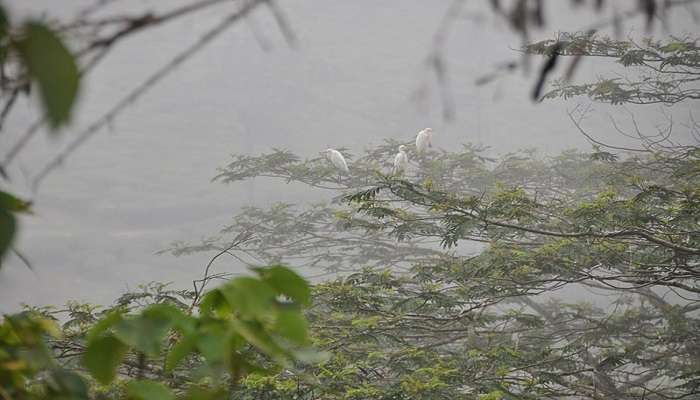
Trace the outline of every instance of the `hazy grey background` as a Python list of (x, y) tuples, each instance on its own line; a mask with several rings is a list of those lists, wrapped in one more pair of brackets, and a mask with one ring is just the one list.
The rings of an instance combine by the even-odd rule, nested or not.
[[(565, 111), (577, 102), (552, 101), (534, 105), (527, 99), (534, 77), (516, 74), (480, 89), (473, 81), (499, 62), (514, 58), (521, 39), (486, 10), (487, 2), (468, 2), (463, 18), (453, 26), (447, 48), (451, 84), (457, 108), (456, 120), (449, 124), (442, 121), (435, 89), (421, 104), (410, 100), (411, 93), (426, 80), (434, 90), (434, 82), (424, 63), (433, 36), (448, 5), (446, 0), (349, 1), (345, 0), (293, 0), (281, 2), (300, 41), (297, 49), (288, 48), (265, 7), (252, 15), (253, 22), (272, 45), (269, 51), (262, 50), (245, 22), (228, 31), (117, 118), (112, 125), (88, 142), (43, 184), (37, 197), (36, 214), (23, 219), (19, 248), (27, 254), (37, 270), (33, 273), (11, 257), (0, 273), (0, 311), (16, 310), (20, 304), (59, 304), (71, 299), (108, 303), (129, 288), (153, 280), (174, 282), (175, 287), (189, 286), (211, 255), (202, 254), (178, 258), (153, 254), (175, 240), (194, 241), (217, 231), (244, 205), (320, 200), (301, 188), (279, 182), (262, 181), (227, 186), (209, 181), (233, 153), (260, 153), (274, 146), (312, 157), (328, 146), (347, 147), (357, 152), (386, 138), (409, 139), (421, 128), (431, 125), (437, 133), (436, 146), (447, 148), (467, 141), (491, 146), (493, 155), (533, 146), (545, 154), (572, 147), (589, 148), (584, 139), (572, 128)], [(179, 51), (216, 23), (232, 5), (222, 5), (121, 41), (85, 82), (75, 123), (58, 139), (40, 135), (14, 165), (15, 191), (26, 191), (21, 176), (37, 171), (40, 162), (63, 147), (68, 140)], [(557, 30), (583, 30), (597, 18), (591, 11), (571, 12), (568, 0), (547, 2), (548, 29), (536, 33), (536, 38), (551, 38)], [(14, 18), (45, 13), (60, 17), (73, 16), (86, 1), (7, 1)], [(0, 136), (0, 149), (6, 149), (38, 113), (35, 102), (21, 102)], [(106, 14), (168, 9), (183, 1), (122, 1), (104, 10)], [(606, 115), (624, 116), (621, 109), (595, 104), (596, 113), (586, 124), (602, 136), (613, 137)], [(582, 81), (611, 71), (611, 62), (586, 62), (576, 79)], [(673, 34), (688, 34), (699, 30), (681, 9), (673, 17)], [(646, 128), (660, 121), (659, 107), (649, 106), (642, 112), (632, 107)], [(628, 34), (640, 35), (642, 23), (638, 19), (624, 26)], [(614, 2), (622, 9), (634, 5), (636, 1)], [(689, 106), (679, 106), (676, 112), (687, 115)], [(223, 262), (218, 270), (236, 268)]]

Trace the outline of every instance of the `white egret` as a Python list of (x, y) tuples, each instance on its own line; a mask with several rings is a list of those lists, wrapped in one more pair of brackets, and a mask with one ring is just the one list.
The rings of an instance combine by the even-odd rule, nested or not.
[(408, 157), (405, 151), (406, 149), (405, 145), (400, 145), (398, 149), (399, 151), (394, 158), (394, 163), (393, 174), (396, 175), (401, 173), (405, 171), (408, 166)]
[(421, 153), (425, 151), (428, 147), (432, 147), (432, 138), (433, 130), (430, 128), (425, 128), (418, 133), (416, 137), (416, 147), (417, 153)]
[(329, 148), (322, 152), (329, 161), (340, 171), (346, 173), (344, 174), (349, 174), (349, 169), (347, 165), (346, 161), (342, 154), (338, 151), (334, 149)]

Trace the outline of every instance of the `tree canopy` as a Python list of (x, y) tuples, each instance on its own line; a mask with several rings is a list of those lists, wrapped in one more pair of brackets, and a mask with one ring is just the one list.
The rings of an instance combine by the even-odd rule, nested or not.
[[(411, 152), (412, 171), (400, 178), (388, 175), (388, 161), (399, 143), (386, 143), (351, 161), (352, 177), (339, 179), (323, 159), (301, 160), (282, 150), (256, 157), (236, 157), (216, 178), (228, 182), (255, 176), (272, 176), (328, 190), (338, 201), (302, 209), (283, 203), (268, 209), (248, 208), (221, 232), (221, 236), (240, 231), (252, 232), (252, 239), (239, 249), (242, 257), (249, 253), (264, 261), (280, 261), (344, 271), (363, 264), (364, 270), (316, 286), (316, 300), (310, 315), (312, 330), (320, 335), (332, 355), (330, 361), (312, 372), (327, 379), (306, 388), (308, 399), (322, 391), (322, 398), (438, 398), (457, 396), (505, 398), (566, 397), (677, 398), (697, 391), (698, 308), (699, 204), (698, 149), (658, 147), (636, 155), (568, 152), (552, 157), (539, 157), (531, 152), (513, 153), (495, 161), (481, 155), (479, 150), (467, 145), (461, 152), (434, 151), (421, 157)], [(555, 300), (565, 290), (588, 290), (607, 296), (603, 304)], [(175, 253), (218, 249), (220, 237), (195, 245), (177, 244)]]
[[(212, 252), (213, 256), (190, 291), (154, 282), (122, 296), (108, 307), (70, 302), (65, 309), (27, 307), (23, 313), (4, 316), (0, 324), (0, 398), (5, 399), (446, 399), (680, 399), (700, 396), (700, 138), (698, 125), (690, 116), (688, 141), (678, 142), (671, 135), (671, 128), (647, 135), (636, 128), (636, 147), (611, 146), (589, 134), (572, 112), (572, 127), (592, 141), (593, 149), (542, 156), (532, 149), (493, 158), (486, 149), (468, 143), (458, 149), (417, 152), (412, 142), (389, 140), (358, 155), (342, 148), (351, 172), (342, 176), (324, 157), (304, 158), (281, 148), (259, 155), (239, 154), (213, 178), (226, 185), (264, 176), (319, 191), (328, 201), (306, 206), (281, 202), (269, 207), (247, 207), (216, 235), (199, 243), (177, 242), (162, 253)], [(636, 42), (586, 33), (562, 33), (555, 39), (526, 45), (521, 51), (546, 57), (533, 96), (545, 101), (583, 96), (609, 104), (670, 105), (698, 99), (698, 49), (694, 38)], [(19, 58), (20, 73), (11, 80), (13, 97), (31, 82), (39, 86), (46, 121), (54, 129), (68, 121), (81, 75), (75, 60), (50, 26), (34, 20), (15, 27), (0, 13), (1, 52)], [(602, 78), (594, 83), (572, 84), (571, 73), (581, 57), (603, 57), (640, 72), (630, 78)], [(125, 26), (87, 47), (83, 55), (109, 48), (120, 37), (210, 4), (205, 1), (164, 15), (116, 21)], [(492, 5), (526, 40), (530, 24), (542, 24), (541, 2), (515, 1), (508, 10), (496, 0)], [(29, 212), (30, 204), (2, 190), (0, 200), (0, 257), (12, 248), (16, 212)], [(574, 57), (562, 79), (539, 96), (558, 57)], [(241, 276), (216, 271), (216, 263), (224, 258), (249, 266), (252, 273)], [(401, 174), (392, 173), (391, 162), (400, 144), (406, 146), (410, 164)], [(76, 140), (76, 147), (131, 100), (129, 96)], [(262, 2), (250, 2), (209, 33), (212, 37)], [(657, 2), (641, 1), (635, 13), (643, 12), (652, 24)], [(285, 264), (320, 274), (312, 284)], [(159, 76), (130, 94), (138, 98)], [(439, 73), (440, 57), (435, 52), (431, 59)], [(47, 68), (46, 53), (60, 68)], [(206, 43), (205, 38), (185, 53)]]

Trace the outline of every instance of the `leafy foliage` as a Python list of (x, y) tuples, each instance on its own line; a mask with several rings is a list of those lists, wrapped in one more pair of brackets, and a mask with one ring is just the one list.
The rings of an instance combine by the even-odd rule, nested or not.
[(0, 267), (1, 265), (2, 257), (10, 248), (15, 235), (17, 225), (14, 213), (30, 212), (30, 205), (29, 203), (19, 199), (13, 195), (4, 191), (0, 191)]
[[(297, 375), (281, 373), (273, 379), (252, 374), (242, 381), (241, 398), (329, 398), (333, 399), (484, 398), (664, 398), (696, 395), (698, 330), (697, 311), (700, 307), (697, 264), (700, 256), (698, 147), (650, 144), (636, 154), (614, 153), (596, 148), (591, 154), (571, 151), (545, 158), (529, 150), (494, 159), (484, 156), (483, 150), (467, 145), (459, 152), (435, 151), (419, 156), (408, 143), (412, 165), (401, 179), (390, 176), (388, 162), (399, 143), (389, 142), (352, 159), (350, 176), (340, 179), (320, 159), (304, 160), (286, 153), (284, 163), (271, 166), (266, 160), (277, 159), (277, 153), (232, 162), (217, 178), (230, 183), (257, 174), (329, 190), (334, 201), (304, 209), (282, 203), (267, 209), (247, 208), (216, 236), (197, 244), (178, 243), (170, 250), (178, 254), (222, 249), (233, 232), (248, 231), (251, 239), (232, 251), (240, 255), (324, 268), (333, 273), (356, 270), (314, 288), (314, 303), (307, 316), (317, 345), (329, 351), (330, 359)], [(557, 300), (554, 295), (590, 289), (609, 297), (603, 304)], [(296, 174), (299, 165), (314, 169), (307, 175)], [(372, 266), (358, 271), (360, 265)]]
[(23, 36), (16, 41), (15, 45), (30, 78), (36, 81), (39, 87), (43, 104), (49, 121), (54, 128), (58, 127), (69, 120), (70, 114), (78, 92), (79, 82), (79, 72), (74, 58), (61, 41), (49, 28), (40, 23), (30, 22), (23, 26)]
[[(56, 336), (60, 333), (54, 322), (29, 312), (4, 317), (4, 322), (0, 326), (0, 392), (5, 398), (18, 399), (33, 399), (37, 398), (58, 399), (87, 399), (88, 390), (87, 386), (80, 376), (75, 373), (62, 368), (56, 363), (44, 339), (47, 336)], [(33, 380), (42, 377), (43, 384), (37, 386), (32, 384)]]
[[(309, 346), (306, 321), (301, 309), (310, 301), (307, 282), (282, 265), (255, 269), (256, 277), (238, 277), (207, 293), (199, 305), (199, 314), (191, 313), (192, 308), (182, 301), (174, 303), (164, 297), (194, 300), (191, 293), (166, 291), (162, 286), (147, 286), (138, 296), (123, 296), (113, 308), (101, 311), (86, 305), (72, 304), (67, 311), (69, 317), (59, 330), (53, 320), (54, 311), (43, 309), (5, 317), (0, 329), (1, 346), (0, 359), (0, 389), (14, 398), (89, 398), (87, 390), (122, 394), (130, 399), (188, 399), (217, 398), (249, 373), (268, 374), (275, 365), (287, 365), (319, 356)], [(83, 366), (94, 383), (86, 376), (66, 367)], [(141, 302), (144, 298), (161, 300), (157, 302)], [(47, 382), (43, 377), (49, 373), (53, 380)]]
[(669, 105), (688, 99), (700, 99), (700, 91), (697, 86), (697, 76), (700, 71), (700, 49), (697, 45), (697, 40), (689, 38), (671, 38), (665, 41), (646, 39), (639, 43), (628, 40), (614, 40), (608, 37), (586, 34), (576, 34), (562, 33), (556, 39), (546, 40), (528, 45), (524, 50), (529, 53), (549, 56), (555, 50), (560, 56), (609, 58), (625, 68), (633, 68), (636, 73), (631, 77), (600, 78), (597, 82), (577, 85), (569, 83), (569, 79), (555, 81), (553, 89), (543, 96), (547, 99), (562, 97), (566, 99), (579, 96), (587, 96), (593, 100), (618, 105), (629, 103), (636, 104), (649, 104), (660, 103)]

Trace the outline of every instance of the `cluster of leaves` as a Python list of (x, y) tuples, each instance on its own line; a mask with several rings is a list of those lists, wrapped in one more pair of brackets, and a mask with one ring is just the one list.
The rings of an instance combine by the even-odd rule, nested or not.
[(80, 375), (62, 368), (53, 357), (50, 349), (46, 343), (46, 337), (56, 337), (59, 333), (57, 326), (50, 320), (42, 317), (35, 313), (26, 312), (9, 316), (5, 316), (0, 327), (0, 395), (6, 399), (87, 399), (88, 391), (87, 385)]
[[(531, 95), (533, 101), (543, 101), (542, 93), (548, 78), (555, 69), (560, 60), (560, 56), (567, 55), (573, 56), (565, 68), (564, 83), (570, 81), (585, 54), (586, 46), (581, 46), (582, 42), (569, 40), (570, 35), (566, 33), (556, 40), (530, 44), (530, 33), (532, 29), (540, 29), (546, 26), (545, 7), (545, 0), (514, 0), (507, 2), (508, 6), (497, 0), (492, 0), (490, 4), (493, 12), (503, 18), (513, 30), (519, 33), (524, 43), (523, 60), (519, 62), (515, 61), (503, 63), (494, 70), (479, 77), (475, 83), (479, 85), (487, 84), (503, 75), (521, 67), (526, 70), (530, 69), (530, 54), (542, 54), (547, 56), (540, 67)], [(603, 20), (595, 24), (584, 34), (579, 34), (578, 37), (591, 37), (597, 29), (607, 26), (612, 25), (616, 38), (621, 39), (624, 20), (642, 14), (646, 20), (646, 31), (651, 32), (655, 21), (660, 20), (667, 31), (669, 22), (668, 17), (670, 9), (679, 6), (685, 6), (692, 10), (694, 1), (673, 1), (639, 0), (635, 8), (620, 13), (617, 7), (609, 8), (613, 17), (607, 21)], [(604, 10), (606, 5), (604, 0), (596, 0), (591, 2), (592, 8), (599, 14)], [(441, 76), (437, 71), (444, 71), (444, 67), (438, 68), (443, 63), (439, 54), (435, 56), (435, 68), (439, 80)], [(573, 0), (572, 5), (576, 7), (586, 4), (586, 0)], [(455, 6), (455, 14), (458, 14), (459, 6)]]
[[(313, 257), (318, 248), (329, 254), (347, 252), (360, 243), (368, 249), (408, 244), (404, 254), (383, 256), (405, 266), (406, 271), (371, 269), (316, 286), (308, 316), (315, 344), (331, 353), (329, 360), (300, 369), (275, 369), (269, 361), (252, 368), (245, 363), (239, 380), (232, 380), (226, 358), (212, 359), (219, 371), (228, 371), (232, 398), (408, 399), (413, 398), (555, 398), (563, 396), (649, 398), (676, 397), (697, 394), (699, 335), (697, 287), (698, 152), (658, 152), (642, 157), (599, 157), (571, 151), (552, 158), (538, 158), (532, 151), (508, 155), (497, 161), (467, 146), (462, 153), (431, 153), (420, 159), (402, 179), (382, 176), (379, 169), (339, 180), (331, 171), (316, 185), (344, 186), (348, 201), (299, 212), (289, 206), (246, 210), (219, 238), (207, 241), (199, 250), (212, 250), (229, 242), (224, 238), (238, 229), (254, 232), (254, 239), (229, 252), (281, 259)], [(187, 307), (188, 292), (169, 292), (158, 286), (122, 297), (117, 303), (120, 308), (153, 301), (168, 303), (123, 314), (101, 334), (90, 309), (75, 308), (65, 328), (74, 332), (70, 340), (52, 342), (55, 350), (69, 355), (61, 359), (65, 366), (92, 353), (81, 347), (83, 335), (109, 340), (128, 350), (118, 369), (120, 375), (146, 380), (147, 384), (118, 385), (102, 392), (104, 396), (164, 391), (162, 384), (181, 394), (208, 386), (212, 375), (200, 374), (202, 366), (212, 373), (208, 358), (232, 352), (224, 347), (214, 351), (198, 342), (186, 344), (187, 332), (200, 339), (209, 328), (192, 331), (181, 320)], [(615, 295), (618, 299), (606, 309), (582, 303), (564, 303), (533, 297), (569, 285), (578, 285)], [(268, 291), (255, 285), (233, 297), (220, 290), (204, 297), (200, 309), (218, 309), (230, 316), (230, 304), (244, 304), (244, 310), (268, 311), (266, 305), (249, 300)], [(132, 335), (147, 309), (150, 317), (169, 321), (173, 334)], [(391, 143), (354, 162), (379, 165), (397, 144)], [(436, 241), (448, 246), (462, 245), (478, 239), (486, 243), (463, 254), (441, 251)], [(667, 300), (661, 289), (670, 289), (690, 300)], [(365, 260), (381, 265), (381, 250), (366, 253)], [(173, 364), (183, 346), (198, 352)], [(254, 361), (257, 353), (242, 352), (241, 358)], [(324, 259), (318, 264), (331, 266), (339, 260)], [(375, 234), (365, 242), (358, 242), (367, 231)], [(293, 244), (314, 237), (310, 246)], [(152, 336), (167, 343), (157, 348)], [(220, 323), (216, 311), (208, 317)], [(258, 351), (269, 351), (264, 341)]]
[[(215, 179), (228, 183), (263, 176), (331, 191), (335, 201), (303, 209), (282, 203), (269, 209), (247, 208), (216, 236), (198, 244), (177, 243), (170, 251), (176, 254), (224, 249), (229, 234), (246, 230), (253, 238), (234, 251), (241, 256), (324, 267), (334, 273), (367, 264), (364, 270), (315, 286), (314, 303), (308, 314), (318, 345), (332, 353), (328, 361), (305, 368), (306, 375), (249, 376), (243, 380), (239, 398), (370, 399), (450, 398), (484, 399), (599, 398), (661, 399), (694, 397), (700, 394), (700, 319), (700, 269), (700, 149), (695, 145), (681, 145), (640, 135), (644, 146), (633, 153), (613, 153), (598, 147), (592, 153), (566, 152), (554, 157), (541, 157), (529, 150), (493, 159), (484, 156), (484, 149), (466, 145), (461, 151), (433, 151), (417, 155), (412, 144), (389, 141), (350, 160), (350, 176), (340, 177), (324, 158), (304, 160), (286, 151), (235, 158)], [(634, 53), (636, 44), (600, 39), (591, 34), (531, 46), (530, 51), (548, 55), (624, 57), (626, 66), (654, 62), (647, 53)], [(693, 71), (694, 43), (675, 40), (668, 43), (647, 43), (657, 53), (668, 56), (672, 52), (684, 61), (665, 62), (661, 69), (671, 75)], [(407, 144), (411, 166), (401, 178), (390, 175), (390, 162), (399, 144)], [(599, 304), (557, 301), (552, 295), (587, 290), (607, 295)], [(648, 90), (663, 94), (658, 84)]]
[[(436, 152), (427, 157), (411, 156), (417, 160), (415, 170), (400, 180), (381, 175), (381, 170), (365, 167), (389, 158), (396, 143), (389, 143), (367, 153), (352, 164), (353, 176), (339, 180), (332, 171), (319, 183), (317, 175), (311, 180), (278, 174), (280, 178), (296, 180), (309, 185), (343, 187), (359, 203), (317, 205), (300, 210), (290, 205), (279, 204), (269, 209), (247, 208), (218, 235), (200, 244), (192, 245), (177, 243), (173, 250), (176, 254), (221, 248), (229, 233), (247, 230), (257, 233), (244, 248), (265, 262), (282, 261), (344, 269), (353, 265), (407, 266), (446, 255), (433, 243), (440, 242), (447, 247), (452, 247), (462, 240), (519, 244), (529, 241), (534, 245), (546, 244), (545, 240), (574, 239), (588, 247), (591, 241), (600, 242), (625, 240), (626, 249), (635, 244), (642, 246), (649, 241), (668, 250), (658, 258), (697, 248), (692, 230), (697, 197), (695, 188), (697, 151), (692, 150), (617, 161), (613, 159), (593, 159), (588, 154), (568, 152), (546, 161), (529, 152), (508, 155), (496, 162), (481, 155), (478, 150), (470, 147), (459, 153)], [(235, 162), (219, 176), (232, 181), (241, 169), (249, 169), (251, 164)], [(295, 172), (297, 163), (310, 163), (306, 161), (290, 161), (286, 167)], [(275, 153), (258, 157), (261, 166), (268, 157), (277, 157)], [(266, 176), (272, 175), (263, 168), (256, 170)], [(686, 235), (675, 235), (676, 231), (691, 232)], [(327, 166), (323, 165), (317, 171), (319, 176)], [(673, 238), (671, 242), (664, 239), (668, 234)]]
[[(70, 304), (67, 310), (56, 312), (49, 309), (37, 309), (14, 315), (5, 316), (0, 327), (0, 393), (7, 399), (55, 399), (122, 398), (151, 400), (172, 399), (220, 399), (249, 374), (268, 375), (290, 367), (295, 363), (317, 359), (321, 355), (311, 350), (306, 320), (301, 309), (310, 304), (310, 290), (305, 280), (289, 269), (281, 266), (255, 268), (256, 277), (238, 277), (208, 292), (198, 302), (190, 292), (172, 291), (161, 285), (151, 285), (138, 292), (122, 296), (112, 308), (100, 311), (96, 307), (80, 304)], [(55, 317), (57, 313), (66, 315), (67, 319), (59, 330)], [(196, 305), (198, 313), (191, 312)]]
[(19, 199), (11, 194), (1, 191), (0, 192), (0, 267), (1, 265), (2, 257), (10, 248), (16, 231), (17, 225), (14, 214), (19, 213), (26, 213), (30, 211), (30, 204), (27, 202)]
[[(399, 268), (429, 260), (443, 253), (440, 249), (428, 247), (431, 239), (419, 238), (407, 238), (400, 242), (387, 241), (381, 225), (339, 207), (327, 204), (317, 204), (308, 208), (301, 208), (287, 203), (277, 203), (268, 208), (246, 207), (233, 220), (232, 224), (225, 227), (220, 234), (209, 238), (200, 243), (175, 242), (170, 249), (161, 251), (178, 255), (205, 251), (220, 251), (231, 233), (245, 231), (252, 231), (256, 233), (244, 245), (245, 252), (239, 255), (253, 263), (293, 262), (298, 267), (320, 268), (333, 273), (356, 271), (357, 265), (392, 266)], [(356, 229), (360, 225), (364, 226), (364, 230)]]
[[(692, 331), (700, 326), (697, 319), (686, 320), (683, 309), (666, 304), (656, 306), (647, 301), (636, 304), (628, 297), (620, 298), (612, 312), (584, 303), (576, 304), (520, 298), (511, 303), (500, 303), (501, 309), (476, 307), (459, 302), (463, 282), (450, 281), (450, 289), (435, 281), (422, 281), (427, 274), (397, 275), (388, 271), (368, 269), (348, 277), (316, 286), (315, 304), (310, 313), (311, 326), (320, 336), (320, 344), (331, 350), (331, 359), (309, 370), (318, 380), (290, 390), (283, 375), (264, 384), (253, 376), (243, 382), (251, 398), (285, 398), (293, 392), (298, 398), (365, 399), (458, 398), (473, 399), (493, 398), (524, 399), (559, 398), (570, 396), (581, 398), (659, 398), (697, 394), (697, 335)], [(657, 385), (666, 375), (675, 380), (671, 388)], [(677, 319), (682, 326), (666, 325), (668, 319)]]
[(608, 37), (585, 33), (561, 33), (557, 38), (529, 44), (525, 49), (527, 53), (551, 56), (555, 53), (559, 56), (611, 58), (624, 67), (632, 67), (635, 71), (635, 77), (600, 78), (597, 82), (577, 85), (570, 83), (569, 79), (554, 81), (553, 89), (545, 94), (545, 98), (587, 96), (593, 100), (617, 105), (630, 103), (635, 104), (652, 104), (659, 103), (669, 105), (688, 99), (700, 99), (700, 90), (697, 86), (700, 69), (700, 49), (695, 38), (672, 38), (663, 41), (644, 39), (640, 44), (629, 40), (615, 40)]
[[(400, 178), (390, 175), (389, 162), (400, 143), (391, 141), (350, 159), (350, 176), (339, 178), (324, 159), (303, 160), (285, 151), (233, 160), (216, 178), (228, 183), (263, 175), (331, 191), (336, 201), (303, 209), (288, 204), (246, 209), (216, 236), (200, 244), (177, 243), (172, 250), (175, 254), (222, 249), (231, 233), (249, 231), (253, 238), (234, 251), (242, 257), (298, 262), (336, 272), (364, 265), (372, 267), (336, 280), (317, 285), (309, 317), (318, 345), (332, 353), (329, 361), (305, 369), (315, 379), (298, 381), (298, 375), (280, 374), (274, 378), (251, 375), (243, 381), (241, 398), (407, 399), (411, 398), (528, 399), (572, 397), (583, 398), (681, 398), (700, 394), (699, 358), (700, 258), (700, 151), (697, 146), (650, 145), (633, 154), (614, 154), (598, 148), (591, 154), (571, 151), (552, 157), (540, 157), (530, 150), (491, 159), (480, 149), (468, 145), (458, 152), (434, 151), (418, 155), (409, 143), (410, 169)], [(550, 295), (592, 289), (610, 299), (599, 304), (554, 301)]]

